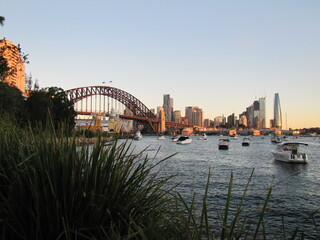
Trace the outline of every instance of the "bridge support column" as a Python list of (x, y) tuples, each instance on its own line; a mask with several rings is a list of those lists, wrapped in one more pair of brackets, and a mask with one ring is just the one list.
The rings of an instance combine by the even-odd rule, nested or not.
[(159, 127), (160, 125), (160, 131), (158, 132), (165, 132), (166, 130), (165, 114), (164, 110), (160, 110), (159, 114), (160, 118), (160, 122)]

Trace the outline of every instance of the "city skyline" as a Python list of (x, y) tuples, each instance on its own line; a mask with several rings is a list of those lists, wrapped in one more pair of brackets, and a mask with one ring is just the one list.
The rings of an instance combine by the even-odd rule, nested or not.
[(29, 54), (30, 64), (25, 65), (27, 74), (31, 73), (34, 79), (38, 79), (40, 87), (58, 86), (66, 90), (77, 87), (102, 85), (102, 82), (131, 93), (138, 98), (151, 109), (161, 105), (163, 93), (170, 93), (175, 99), (175, 109), (184, 110), (186, 106), (199, 106), (204, 113), (204, 119), (234, 113), (238, 116), (255, 99), (265, 97), (267, 126), (273, 117), (273, 95), (278, 92), (281, 96), (281, 110), (286, 119), (284, 126), (292, 128), (320, 127), (320, 110), (312, 106), (319, 101), (320, 97), (316, 90), (320, 87), (318, 63), (320, 59), (320, 50), (318, 46), (320, 40), (319, 17), (320, 2), (314, 1), (305, 2), (294, 0), (260, 2), (252, 1), (204, 1), (200, 2), (174, 0), (159, 2), (141, 1), (137, 2), (127, 1), (98, 1), (93, 3), (85, 1), (64, 1), (58, 0), (53, 2), (12, 0), (3, 4), (1, 15), (5, 17), (5, 23), (0, 29), (0, 38), (5, 38), (20, 46), (23, 52)]

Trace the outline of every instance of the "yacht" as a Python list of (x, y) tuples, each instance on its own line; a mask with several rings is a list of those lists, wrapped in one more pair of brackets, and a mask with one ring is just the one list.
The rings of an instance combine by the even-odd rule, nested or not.
[(178, 135), (176, 136), (171, 137), (171, 141), (173, 142), (177, 142), (177, 140), (181, 137)]
[(249, 137), (245, 137), (242, 142), (242, 146), (249, 146), (251, 141)]
[(142, 135), (140, 131), (136, 131), (136, 132), (133, 137), (134, 140), (141, 140), (142, 139)]
[(237, 140), (238, 138), (238, 136), (236, 135), (232, 135), (231, 138), (231, 140)]
[(225, 139), (219, 139), (218, 148), (220, 150), (228, 150), (229, 148), (229, 139), (227, 138)]
[(305, 143), (291, 142), (285, 142), (287, 143), (278, 144), (276, 148), (272, 153), (275, 159), (275, 160), (284, 162), (293, 163), (307, 163), (308, 157), (306, 153), (306, 149), (309, 145)]
[(207, 140), (207, 136), (204, 132), (202, 135), (197, 138), (199, 140)]
[(192, 141), (192, 139), (187, 136), (181, 136), (181, 138), (180, 136), (176, 142), (178, 144), (190, 144)]
[(271, 139), (271, 143), (281, 143), (282, 141), (281, 137), (278, 135), (274, 135)]
[(159, 140), (165, 140), (166, 139), (164, 135), (162, 134), (161, 134), (156, 138)]

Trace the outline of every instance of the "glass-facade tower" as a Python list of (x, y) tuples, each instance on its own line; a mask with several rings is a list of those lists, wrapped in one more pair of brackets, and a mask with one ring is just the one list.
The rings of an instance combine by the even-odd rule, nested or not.
[(282, 116), (280, 103), (279, 94), (277, 93), (275, 93), (274, 102), (274, 126), (275, 128), (282, 129)]
[(163, 99), (163, 108), (165, 113), (165, 117), (166, 121), (172, 121), (173, 115), (173, 100), (174, 99), (170, 98), (170, 94), (164, 94)]

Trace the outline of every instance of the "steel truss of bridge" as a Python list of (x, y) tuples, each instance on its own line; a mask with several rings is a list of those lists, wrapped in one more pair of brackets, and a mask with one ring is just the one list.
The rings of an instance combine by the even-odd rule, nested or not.
[[(108, 86), (91, 86), (87, 87), (83, 87), (71, 89), (66, 91), (66, 96), (76, 104), (81, 101), (98, 95), (102, 96), (106, 96), (119, 102), (132, 112), (132, 115), (120, 115), (120, 118), (133, 120), (149, 124), (155, 133), (159, 133), (160, 129), (160, 124), (161, 120), (157, 118), (155, 114), (148, 108), (138, 99), (132, 95), (120, 89)], [(86, 105), (86, 110), (82, 110), (77, 111), (79, 115), (84, 115), (101, 114), (100, 109), (97, 112), (97, 108), (101, 107), (101, 103), (94, 102), (94, 104), (100, 106), (94, 106), (94, 111), (92, 105), (92, 98), (91, 101), (91, 107), (89, 112)], [(180, 130), (186, 127), (193, 127), (192, 125), (182, 124), (179, 123), (166, 121), (165, 124), (166, 128), (171, 130), (172, 129)], [(103, 110), (103, 114), (107, 116), (109, 112), (105, 113)]]

